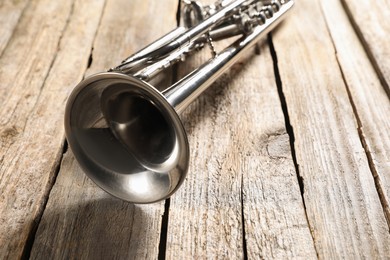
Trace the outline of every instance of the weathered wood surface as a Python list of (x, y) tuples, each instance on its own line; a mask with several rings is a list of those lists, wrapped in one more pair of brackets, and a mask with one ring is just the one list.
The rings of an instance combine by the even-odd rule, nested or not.
[(78, 17), (73, 17), (72, 12), (78, 13), (72, 1), (50, 1), (43, 0), (31, 2), (21, 18), (0, 59), (0, 100), (1, 106), (0, 115), (1, 137), (0, 158), (0, 188), (1, 192), (0, 207), (0, 258), (18, 258), (22, 256), (23, 250), (29, 246), (27, 242), (39, 219), (52, 184), (52, 180), (62, 154), (63, 140), (63, 112), (67, 93), (81, 77), (88, 61), (88, 43), (92, 41), (94, 34), (94, 17), (90, 17), (87, 23), (78, 28), (83, 37), (78, 37), (76, 43), (71, 32), (65, 37), (64, 32), (70, 29), (68, 21), (72, 16), (72, 22), (77, 23), (78, 19), (84, 19), (87, 14), (80, 13)]
[[(121, 201), (108, 195), (99, 188), (89, 179), (82, 172), (70, 151), (65, 154), (64, 159), (36, 235), (31, 255), (32, 259), (78, 259), (154, 259), (158, 258), (162, 215), (164, 211), (164, 202), (148, 205), (135, 205)], [(108, 0), (105, 4), (104, 11), (94, 9), (97, 14), (103, 14), (93, 47), (91, 59), (91, 66), (86, 73), (87, 75), (102, 71), (120, 62), (123, 58), (139, 49), (156, 38), (156, 32), (162, 33), (167, 32), (176, 26), (177, 1), (165, 1), (164, 5), (144, 1)], [(153, 30), (146, 29), (150, 26)]]
[(193, 151), (190, 174), (185, 184), (171, 200), (169, 215), (167, 253), (167, 259), (180, 259), (190, 255), (196, 258), (206, 258), (239, 259), (246, 255), (251, 259), (262, 258), (278, 258), (299, 257), (316, 258), (316, 253), (306, 219), (290, 149), (289, 139), (285, 126), (274, 75), (272, 58), (265, 41), (249, 53), (244, 63), (237, 63), (229, 74), (213, 86), (211, 90), (197, 100), (184, 116)]
[[(320, 6), (320, 1), (301, 0), (295, 13), (283, 27), (285, 34), (275, 34), (273, 38), (278, 59), (278, 65), (284, 93), (286, 98), (289, 118), (295, 135), (295, 149), (300, 175), (303, 181), (306, 210), (319, 258), (374, 258), (390, 256), (390, 241), (389, 230), (366, 155), (357, 130), (358, 126), (348, 95), (345, 82), (338, 63), (332, 39), (328, 37), (329, 33)], [(364, 56), (357, 59), (367, 58)]]
[[(258, 258), (317, 257), (306, 219), (290, 149), (289, 140), (280, 103), (271, 54), (266, 39), (249, 52), (243, 60), (234, 66), (229, 73), (216, 83), (183, 114), (183, 119), (189, 137), (192, 154), (189, 175), (183, 186), (170, 201), (166, 255), (168, 259), (182, 259), (191, 256), (197, 259), (241, 259), (246, 256), (251, 259)], [(186, 64), (179, 67), (179, 78), (212, 56), (208, 47), (200, 56), (189, 60)], [(224, 47), (217, 44), (217, 51)]]
[[(373, 65), (369, 62), (369, 58), (354, 32), (348, 22), (347, 16), (343, 11), (341, 4), (336, 0), (331, 0), (322, 2), (324, 13), (327, 20), (329, 29), (336, 48), (338, 61), (340, 65), (355, 111), (360, 138), (367, 154), (369, 165), (374, 176), (380, 198), (382, 202), (388, 223), (390, 224), (390, 127), (390, 101), (376, 73)], [(388, 44), (383, 47), (389, 48)]]
[(15, 30), (15, 28), (18, 23), (20, 18), (28, 3), (28, 0), (23, 0), (21, 1), (4, 1), (0, 2), (0, 25), (1, 23), (0, 32), (0, 56), (7, 45), (10, 38)]
[(385, 0), (372, 1), (366, 0), (361, 1), (345, 0), (341, 0), (354, 25), (356, 31), (362, 42), (381, 81), (385, 88), (389, 97), (390, 97), (390, 58), (389, 60), (390, 50), (389, 38), (390, 32), (390, 23), (388, 20), (390, 16), (390, 2)]
[[(35, 259), (66, 259), (70, 258), (99, 259), (115, 258), (122, 259), (196, 259), (323, 258), (390, 258), (389, 208), (390, 188), (390, 102), (387, 94), (389, 78), (387, 33), (389, 23), (385, 22), (389, 12), (384, 1), (299, 0), (292, 15), (272, 34), (272, 39), (262, 41), (181, 115), (191, 144), (191, 162), (189, 176), (179, 191), (169, 201), (148, 205), (133, 205), (111, 197), (95, 186), (81, 171), (70, 150), (64, 151), (63, 113), (66, 99), (72, 89), (84, 76), (107, 69), (152, 40), (175, 27), (178, 1), (127, 1), (123, 0), (69, 1), (0, 1), (0, 4), (0, 209), (0, 259), (12, 259), (29, 256)], [(178, 66), (176, 77), (180, 77), (210, 56), (208, 49)]]

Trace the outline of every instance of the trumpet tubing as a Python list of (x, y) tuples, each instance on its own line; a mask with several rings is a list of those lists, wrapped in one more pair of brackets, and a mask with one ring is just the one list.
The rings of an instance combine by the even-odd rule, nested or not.
[[(82, 81), (75, 87), (68, 100), (65, 113), (65, 132), (70, 147), (83, 170), (95, 183), (109, 193), (124, 200), (136, 203), (152, 203), (169, 197), (176, 191), (183, 181), (188, 171), (190, 151), (186, 133), (179, 117), (180, 113), (222, 74), (241, 57), (242, 53), (252, 46), (263, 36), (275, 27), (294, 4), (293, 0), (275, 0), (271, 1), (241, 0), (228, 1), (219, 1), (213, 5), (203, 7), (197, 1), (183, 1), (182, 15), (183, 25), (175, 29), (143, 49), (127, 58), (119, 65), (106, 72), (96, 74)], [(164, 91), (160, 92), (148, 83), (153, 77), (172, 65), (206, 45), (212, 45), (212, 41), (219, 40), (238, 35), (243, 36), (218, 54), (214, 52), (214, 57)]]

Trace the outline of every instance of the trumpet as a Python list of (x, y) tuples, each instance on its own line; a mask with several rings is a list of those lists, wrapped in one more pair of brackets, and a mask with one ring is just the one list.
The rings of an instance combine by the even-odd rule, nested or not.
[[(208, 6), (203, 6), (196, 1), (182, 1), (183, 24), (141, 50), (127, 58), (119, 65), (106, 72), (99, 73), (86, 78), (77, 85), (68, 99), (65, 112), (65, 132), (68, 143), (77, 161), (87, 176), (108, 193), (123, 200), (135, 203), (153, 203), (170, 197), (183, 182), (188, 171), (190, 154), (188, 139), (179, 115), (195, 99), (242, 56), (242, 54), (277, 25), (294, 4), (294, 0), (228, 0), (224, 0)], [(213, 51), (213, 57), (165, 90), (161, 92), (151, 85), (150, 81), (167, 68), (191, 55), (204, 46), (209, 46)], [(239, 39), (217, 54), (213, 47), (213, 41), (240, 35)]]

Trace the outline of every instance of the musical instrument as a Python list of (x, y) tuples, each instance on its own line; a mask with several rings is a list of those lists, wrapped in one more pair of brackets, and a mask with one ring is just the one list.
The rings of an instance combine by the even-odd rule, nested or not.
[[(105, 72), (94, 75), (80, 82), (72, 92), (67, 103), (65, 115), (65, 132), (70, 147), (83, 170), (95, 183), (109, 193), (124, 200), (136, 203), (151, 203), (167, 198), (175, 192), (183, 181), (188, 171), (190, 151), (186, 133), (178, 115), (235, 62), (239, 59), (243, 52), (252, 46), (263, 36), (277, 25), (294, 4), (293, 0), (274, 0), (270, 1), (248, 0), (224, 0), (213, 5), (202, 7), (197, 1), (183, 1), (182, 11), (184, 26), (180, 26), (140, 51), (124, 60), (120, 65)], [(180, 61), (186, 56), (209, 44), (214, 52), (214, 57), (187, 75), (167, 89), (161, 92), (148, 83), (152, 79), (163, 70)], [(217, 54), (212, 46), (213, 41), (238, 35), (243, 35), (238, 40)]]

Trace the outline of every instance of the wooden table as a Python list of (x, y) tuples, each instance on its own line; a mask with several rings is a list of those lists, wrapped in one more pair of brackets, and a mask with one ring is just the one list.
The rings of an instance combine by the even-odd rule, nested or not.
[[(390, 5), (389, 1), (317, 0), (298, 0), (294, 11), (276, 31), (255, 48), (184, 112), (182, 117), (191, 144), (191, 163), (188, 177), (178, 192), (168, 200), (150, 205), (135, 205), (113, 198), (95, 186), (80, 169), (65, 141), (63, 123), (65, 103), (73, 87), (85, 76), (111, 67), (127, 56), (176, 26), (178, 1), (112, 0), (71, 0), (67, 1), (27, 0), (12, 1), (2, 0), (0, 7), (0, 259), (32, 258), (37, 259), (164, 259), (220, 259), (305, 258), (390, 259), (390, 100)], [(211, 55), (206, 50), (165, 75), (169, 78), (178, 78)]]

